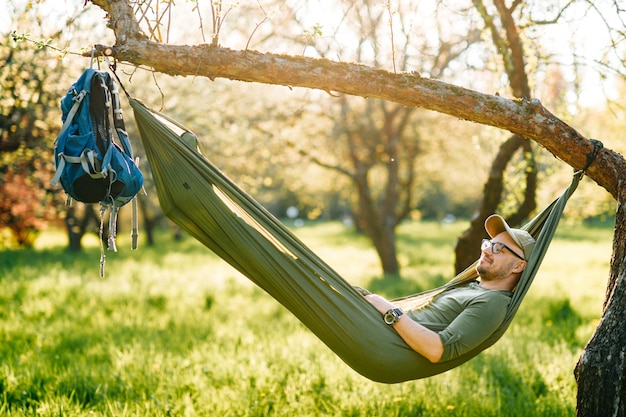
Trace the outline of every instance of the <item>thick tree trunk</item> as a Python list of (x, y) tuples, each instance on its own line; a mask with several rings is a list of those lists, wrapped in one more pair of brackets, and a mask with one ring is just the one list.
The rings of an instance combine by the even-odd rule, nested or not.
[(619, 201), (616, 217), (616, 225), (613, 246), (613, 253), (610, 276), (606, 299), (602, 318), (595, 332), (578, 361), (575, 370), (575, 375), (578, 385), (577, 407), (579, 416), (584, 417), (607, 416), (626, 416), (626, 327), (623, 319), (626, 315), (626, 240), (626, 208), (623, 203), (626, 196), (626, 191), (623, 191), (623, 198)]

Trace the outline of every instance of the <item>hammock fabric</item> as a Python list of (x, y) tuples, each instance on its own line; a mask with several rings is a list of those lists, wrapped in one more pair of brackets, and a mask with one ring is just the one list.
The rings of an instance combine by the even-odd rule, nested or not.
[[(514, 294), (504, 323), (488, 340), (464, 356), (442, 363), (432, 363), (409, 347), (392, 328), (384, 324), (379, 312), (349, 284), (319, 258), (263, 207), (238, 187), (200, 153), (193, 132), (177, 122), (149, 108), (135, 98), (129, 98), (154, 179), (160, 204), (168, 217), (268, 293), (290, 311), (337, 355), (358, 373), (376, 382), (395, 383), (433, 376), (458, 366), (475, 356), (498, 340), (508, 327), (531, 283), (547, 249), (567, 200), (582, 177), (582, 172), (576, 173), (571, 184), (564, 194), (533, 219), (525, 227), (538, 241)], [(395, 300), (397, 304), (406, 309), (426, 303), (435, 296), (449, 288), (464, 285), (477, 278), (471, 266), (443, 287), (429, 292)]]

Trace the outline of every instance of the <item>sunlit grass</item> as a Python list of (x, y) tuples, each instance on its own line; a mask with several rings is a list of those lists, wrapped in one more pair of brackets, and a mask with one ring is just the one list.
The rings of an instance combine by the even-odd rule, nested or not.
[[(406, 416), (429, 415), (470, 416), (574, 416), (576, 393), (572, 370), (599, 317), (608, 271), (612, 230), (562, 226), (531, 289), (508, 332), (497, 345), (460, 368), (426, 380), (389, 385), (370, 382), (351, 370), (279, 304), (189, 237), (177, 242), (165, 233), (158, 236), (158, 245), (130, 251), (127, 237), (119, 236), (118, 253), (108, 253), (104, 280), (98, 274), (100, 251), (97, 239), (86, 243), (84, 252), (76, 254), (65, 251), (62, 233), (45, 233), (32, 251), (0, 251), (0, 415), (15, 416), (52, 415), (137, 416)], [(398, 245), (403, 269), (403, 284), (386, 285), (381, 279), (377, 256), (366, 239), (337, 223), (319, 223), (294, 230), (306, 243), (349, 281), (392, 295), (404, 288), (411, 291), (452, 277), (453, 243), (465, 224), (442, 225), (419, 222), (401, 226)]]

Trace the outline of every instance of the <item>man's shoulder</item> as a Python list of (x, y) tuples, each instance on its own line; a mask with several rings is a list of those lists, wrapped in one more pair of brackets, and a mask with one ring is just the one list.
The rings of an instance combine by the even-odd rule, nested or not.
[(469, 291), (464, 295), (466, 299), (466, 306), (472, 305), (484, 304), (488, 305), (491, 309), (496, 309), (499, 307), (506, 308), (509, 304), (511, 299), (512, 291), (487, 289), (477, 284), (473, 284), (467, 287)]
[(497, 298), (502, 298), (504, 297), (509, 298), (512, 296), (513, 292), (509, 290), (504, 290), (484, 288), (477, 282), (471, 282), (467, 288), (474, 290), (476, 295), (479, 296)]

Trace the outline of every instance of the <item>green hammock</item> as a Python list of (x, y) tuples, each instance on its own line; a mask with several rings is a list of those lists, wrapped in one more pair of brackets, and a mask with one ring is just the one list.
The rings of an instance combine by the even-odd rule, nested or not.
[[(582, 172), (576, 173), (571, 184), (564, 194), (524, 227), (538, 240), (514, 294), (504, 323), (487, 341), (461, 357), (442, 363), (432, 363), (411, 349), (392, 328), (384, 324), (379, 312), (349, 284), (319, 258), (264, 208), (232, 182), (199, 152), (194, 134), (181, 124), (147, 107), (138, 100), (129, 98), (156, 185), (159, 201), (165, 214), (177, 224), (264, 290), (289, 310), (337, 355), (357, 372), (373, 381), (395, 383), (432, 376), (456, 367), (475, 356), (498, 340), (508, 327), (531, 283), (547, 249), (567, 200), (582, 177)], [(394, 301), (406, 309), (425, 303), (446, 289), (463, 285), (476, 278), (475, 270), (471, 267), (441, 288)]]

